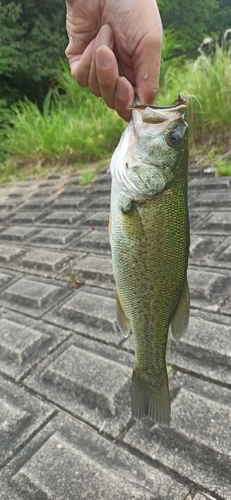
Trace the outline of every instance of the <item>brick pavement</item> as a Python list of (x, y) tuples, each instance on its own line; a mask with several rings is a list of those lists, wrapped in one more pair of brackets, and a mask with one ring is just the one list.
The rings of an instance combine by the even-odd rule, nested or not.
[(163, 429), (149, 421), (136, 423), (130, 417), (130, 391), (134, 350), (132, 338), (122, 339), (116, 324), (115, 307), (115, 292), (107, 230), (110, 195), (110, 176), (104, 169), (90, 186), (80, 187), (78, 175), (50, 175), (44, 180), (32, 178), (25, 182), (0, 186), (0, 500), (126, 500), (184, 500), (189, 493), (196, 500), (206, 500), (203, 492), (219, 500), (231, 500), (231, 208), (231, 178), (217, 178), (201, 169), (191, 169), (189, 177), (189, 199), (191, 226), (191, 246), (189, 274), (191, 297), (191, 313), (189, 329), (180, 341), (171, 343), (167, 359), (175, 371), (170, 381), (172, 415), (171, 428)]

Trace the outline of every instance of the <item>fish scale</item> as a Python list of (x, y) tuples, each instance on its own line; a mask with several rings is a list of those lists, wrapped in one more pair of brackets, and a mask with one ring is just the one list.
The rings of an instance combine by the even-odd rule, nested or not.
[[(187, 200), (187, 163), (188, 159), (187, 140), (187, 127), (185, 119), (180, 111), (178, 130), (176, 119), (168, 121), (165, 128), (161, 127), (159, 135), (155, 130), (152, 138), (152, 128), (148, 125), (148, 136), (138, 116), (138, 127), (135, 126), (137, 109), (133, 115), (133, 123), (128, 125), (129, 142), (125, 136), (125, 150), (123, 135), (112, 162), (112, 183), (111, 206), (111, 233), (110, 237), (112, 253), (113, 268), (117, 290), (117, 316), (119, 325), (123, 333), (127, 335), (131, 326), (135, 344), (135, 356), (132, 386), (132, 417), (137, 418), (149, 418), (160, 423), (170, 424), (170, 404), (165, 357), (168, 334), (170, 323), (175, 337), (179, 337), (187, 327), (189, 311), (189, 299), (186, 275), (187, 271), (189, 240), (189, 230)], [(167, 134), (175, 135), (177, 129), (181, 135), (181, 148), (177, 150), (165, 145)], [(145, 157), (143, 162), (139, 151), (153, 155), (151, 161)], [(115, 162), (120, 169), (125, 165), (125, 170), (120, 176), (115, 169)], [(121, 181), (126, 176), (125, 188)], [(139, 141), (144, 141), (141, 149)], [(144, 180), (149, 179), (148, 187)], [(139, 144), (138, 153), (135, 147)], [(157, 111), (155, 108), (155, 121)]]

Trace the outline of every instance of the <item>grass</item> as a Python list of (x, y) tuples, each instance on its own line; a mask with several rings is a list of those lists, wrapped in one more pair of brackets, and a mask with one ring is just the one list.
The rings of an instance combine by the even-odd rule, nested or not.
[(89, 90), (80, 88), (72, 78), (66, 67), (60, 77), (59, 83), (54, 90), (49, 92), (44, 102), (42, 113), (36, 105), (27, 100), (15, 104), (8, 113), (7, 119), (0, 129), (0, 171), (0, 180), (4, 179), (4, 175), (8, 177), (15, 175), (17, 169), (32, 172), (36, 169), (50, 168), (54, 165), (59, 167), (78, 166), (83, 163), (93, 162), (108, 158), (114, 149), (125, 126), (123, 120), (119, 118), (116, 112), (109, 109), (101, 99), (96, 99)]
[(187, 62), (181, 68), (172, 66), (166, 72), (164, 81), (157, 100), (158, 104), (165, 105), (174, 101), (178, 95), (179, 91), (196, 97), (200, 103), (192, 97), (188, 99), (188, 119), (190, 127), (190, 139), (191, 149), (194, 154), (200, 152), (207, 156), (211, 147), (215, 150), (216, 156), (220, 156), (226, 152), (231, 148), (230, 124), (231, 108), (231, 89), (230, 85), (231, 77), (231, 54), (224, 53), (218, 46), (216, 52), (212, 61), (208, 59), (201, 59), (195, 62)]
[(218, 175), (223, 176), (231, 176), (231, 159), (229, 160), (225, 160), (220, 159), (222, 160), (217, 160), (216, 164), (218, 173)]
[[(4, 182), (13, 179), (21, 180), (32, 174), (45, 175), (52, 169), (84, 169), (81, 179), (82, 184), (90, 182), (98, 168), (87, 168), (83, 165), (109, 158), (115, 147), (126, 124), (118, 116), (115, 111), (109, 109), (102, 100), (94, 97), (89, 90), (80, 88), (71, 76), (68, 67), (64, 65), (56, 81), (46, 98), (41, 112), (36, 105), (27, 100), (19, 102), (8, 111), (2, 104), (2, 117), (0, 121), (0, 181)], [(190, 141), (191, 155), (198, 157), (200, 161), (209, 162), (212, 158), (220, 175), (227, 175), (230, 171), (229, 163), (222, 158), (231, 148), (230, 124), (231, 108), (231, 55), (223, 52), (218, 46), (212, 62), (208, 59), (195, 62), (177, 60), (177, 63), (163, 63), (161, 78), (161, 86), (156, 104), (163, 105), (172, 103), (180, 92), (196, 96), (200, 103), (192, 97), (188, 98), (188, 119), (190, 127)], [(164, 47), (167, 55), (170, 49), (172, 33), (170, 33)]]

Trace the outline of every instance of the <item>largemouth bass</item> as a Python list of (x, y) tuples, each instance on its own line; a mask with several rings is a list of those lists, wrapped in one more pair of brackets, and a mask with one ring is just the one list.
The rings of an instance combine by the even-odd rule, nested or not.
[(147, 417), (159, 423), (168, 425), (170, 421), (170, 401), (165, 357), (168, 334), (170, 325), (174, 339), (179, 338), (187, 328), (189, 316), (189, 293), (187, 279), (187, 270), (189, 247), (189, 229), (187, 197), (188, 151), (188, 136), (186, 116), (186, 99), (180, 94), (172, 106), (163, 107), (134, 105), (131, 119), (121, 138), (120, 142), (113, 155), (111, 163), (112, 186), (111, 199), (111, 213), (109, 230), (114, 274), (117, 289), (116, 296), (118, 325), (125, 337), (132, 329), (135, 345), (135, 357), (132, 384), (131, 410), (133, 418), (140, 419)]

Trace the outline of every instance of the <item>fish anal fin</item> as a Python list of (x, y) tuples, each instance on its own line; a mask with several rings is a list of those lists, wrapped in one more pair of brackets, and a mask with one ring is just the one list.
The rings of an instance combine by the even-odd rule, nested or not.
[(159, 424), (169, 426), (170, 424), (170, 398), (169, 393), (167, 373), (165, 373), (161, 383), (157, 388), (150, 378), (150, 381), (139, 372), (134, 369), (132, 381), (132, 394), (131, 405), (132, 417), (137, 420), (147, 418), (149, 418)]
[(172, 334), (174, 339), (179, 339), (187, 329), (189, 320), (190, 304), (190, 297), (188, 284), (186, 276), (184, 283), (182, 293), (175, 313), (173, 318), (171, 322), (171, 328)]
[(120, 329), (124, 337), (126, 337), (129, 335), (130, 331), (130, 322), (126, 315), (122, 306), (121, 303), (118, 291), (116, 291), (116, 300), (117, 318), (117, 322)]

